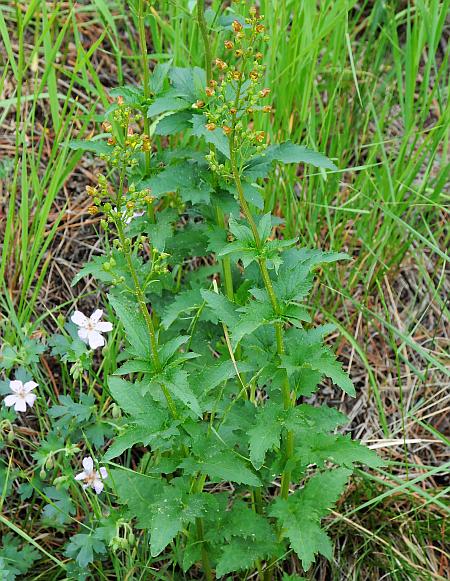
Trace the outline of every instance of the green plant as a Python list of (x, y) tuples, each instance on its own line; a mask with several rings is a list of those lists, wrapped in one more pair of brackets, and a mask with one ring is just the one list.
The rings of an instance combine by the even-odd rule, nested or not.
[[(262, 19), (252, 7), (248, 16), (223, 21), (223, 30), (233, 35), (225, 40), (225, 49), (234, 55), (229, 61), (215, 60), (220, 79), (212, 78), (208, 32), (199, 1), (199, 23), (205, 44), (206, 71), (157, 65), (150, 78), (145, 71), (143, 87), (124, 87), (113, 91), (117, 98), (103, 126), (108, 140), (76, 145), (101, 152), (108, 169), (88, 191), (92, 197), (91, 214), (103, 213), (102, 227), (113, 239), (108, 255), (86, 265), (78, 277), (92, 274), (110, 286), (108, 300), (125, 332), (127, 344), (120, 357), (121, 366), (108, 378), (109, 392), (125, 416), (117, 424), (119, 433), (103, 460), (110, 461), (139, 444), (152, 450), (140, 459), (138, 471), (113, 468), (107, 481), (138, 527), (149, 531), (151, 556), (157, 559), (171, 542), (177, 547), (176, 562), (185, 571), (201, 560), (206, 579), (256, 567), (267, 580), (290, 545), (307, 571), (318, 552), (330, 558), (332, 544), (319, 523), (342, 492), (356, 462), (379, 466), (378, 456), (348, 437), (332, 433), (346, 418), (328, 406), (315, 407), (301, 401), (316, 390), (324, 376), (353, 396), (354, 386), (324, 339), (333, 329), (331, 325), (312, 326), (313, 316), (304, 302), (312, 288), (317, 265), (346, 258), (343, 254), (295, 247), (297, 240), (283, 238), (283, 221), (265, 210), (260, 184), (279, 163), (308, 163), (324, 171), (336, 167), (326, 156), (290, 142), (265, 147), (265, 133), (255, 128), (258, 112), (270, 113), (271, 107), (264, 102), (270, 91), (260, 85), (264, 73), (263, 54), (256, 49), (267, 39)], [(188, 149), (160, 150), (151, 145), (155, 136), (187, 131), (210, 146), (207, 155)], [(222, 259), (220, 272), (215, 262), (191, 266), (188, 261), (213, 254)], [(142, 67), (147, 72), (147, 55), (141, 30)], [(142, 2), (136, 6), (138, 20), (142, 25), (145, 7)]]

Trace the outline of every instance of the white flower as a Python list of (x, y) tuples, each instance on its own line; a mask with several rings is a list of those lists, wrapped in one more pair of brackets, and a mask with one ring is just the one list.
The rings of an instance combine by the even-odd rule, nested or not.
[[(145, 210), (137, 212), (134, 212), (130, 217), (128, 214), (128, 210), (126, 209), (122, 211), (122, 218), (127, 226), (128, 225), (129, 225), (133, 219), (143, 216), (145, 214)], [(119, 214), (117, 207), (114, 207), (114, 211)]]
[(143, 216), (145, 213), (145, 211), (141, 211), (139, 212), (135, 212), (131, 215), (133, 216), (126, 217), (126, 211), (124, 214), (124, 220), (126, 225), (130, 224), (133, 219)]
[(30, 392), (39, 385), (33, 381), (29, 381), (24, 384), (19, 380), (12, 380), (10, 383), (10, 388), (13, 393), (5, 397), (4, 402), (7, 407), (14, 406), (15, 411), (20, 412), (25, 412), (27, 406), (32, 407), (36, 399), (36, 394)]
[(104, 313), (101, 309), (97, 309), (89, 318), (79, 311), (75, 311), (71, 318), (72, 322), (79, 326), (78, 335), (81, 340), (90, 346), (92, 350), (105, 345), (105, 340), (101, 333), (108, 332), (113, 329), (112, 323), (99, 321)]
[(94, 463), (92, 457), (88, 456), (90, 457), (85, 457), (82, 461), (84, 471), (83, 471), (75, 476), (75, 480), (81, 480), (85, 482), (83, 485), (83, 489), (90, 487), (94, 489), (97, 494), (101, 493), (104, 487), (102, 480), (108, 477), (106, 468), (101, 467), (98, 473), (94, 468)]

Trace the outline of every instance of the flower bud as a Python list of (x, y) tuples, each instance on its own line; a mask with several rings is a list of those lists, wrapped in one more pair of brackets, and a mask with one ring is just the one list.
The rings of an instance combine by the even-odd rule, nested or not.
[(243, 27), (241, 23), (239, 21), (235, 20), (234, 20), (232, 24), (232, 29), (233, 27), (234, 32), (238, 33), (238, 32), (242, 31)]
[(264, 141), (265, 135), (264, 131), (260, 131), (255, 134), (255, 139), (260, 143), (262, 143)]
[(227, 136), (231, 134), (232, 129), (228, 126), (223, 126), (222, 128), (225, 135), (227, 135)]

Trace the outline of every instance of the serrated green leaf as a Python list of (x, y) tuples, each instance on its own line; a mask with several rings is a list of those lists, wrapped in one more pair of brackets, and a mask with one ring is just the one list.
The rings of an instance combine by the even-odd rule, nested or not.
[(168, 95), (166, 96), (161, 96), (154, 100), (147, 110), (147, 116), (152, 117), (168, 112), (176, 112), (185, 109), (189, 108), (192, 104), (184, 99), (177, 97)]
[(210, 195), (213, 190), (211, 185), (208, 180), (210, 175), (202, 168), (198, 164), (187, 161), (183, 161), (176, 164), (170, 165), (155, 176), (140, 182), (140, 188), (150, 188), (154, 196), (160, 197), (164, 194), (171, 192), (178, 192), (183, 201), (195, 204), (208, 204), (210, 200)]
[(111, 304), (124, 328), (126, 337), (130, 344), (133, 354), (141, 359), (151, 360), (150, 340), (147, 327), (138, 303), (130, 300), (123, 295), (117, 294), (108, 294), (109, 303)]
[(96, 538), (94, 534), (87, 534), (81, 533), (71, 537), (64, 553), (67, 557), (75, 558), (80, 567), (85, 568), (94, 561), (94, 555), (102, 554), (106, 554), (106, 548), (103, 542), (97, 538)]
[(268, 402), (262, 407), (258, 408), (255, 418), (255, 424), (248, 430), (250, 453), (250, 459), (256, 470), (260, 469), (264, 462), (266, 453), (272, 448), (280, 446), (281, 433), (283, 426), (283, 421), (284, 411), (282, 405)]
[(355, 464), (364, 464), (373, 468), (381, 466), (383, 463), (376, 453), (358, 442), (352, 440), (350, 434), (345, 436), (320, 433), (303, 432), (295, 446), (295, 454), (306, 464), (315, 464), (321, 467), (330, 461), (338, 465), (350, 468)]
[(326, 533), (320, 528), (320, 521), (332, 507), (342, 493), (351, 471), (343, 469), (338, 469), (319, 474), (311, 478), (303, 489), (298, 490), (286, 499), (277, 498), (270, 510), (269, 514), (278, 519), (283, 529), (283, 533), (289, 538), (291, 546), (301, 560), (304, 571), (308, 570), (314, 559), (316, 554), (320, 553), (329, 559), (332, 557), (332, 547), (331, 542)]
[(179, 369), (171, 369), (166, 372), (163, 379), (164, 383), (168, 389), (177, 399), (181, 401), (198, 416), (201, 417), (202, 413), (198, 400), (189, 384), (188, 378), (188, 374), (186, 371)]
[(228, 481), (253, 486), (262, 486), (259, 479), (238, 456), (229, 450), (223, 450), (218, 453), (210, 457), (197, 459), (192, 457), (186, 459), (179, 465), (191, 474), (195, 474), (198, 471), (209, 476), (212, 482)]
[(108, 387), (111, 395), (125, 413), (135, 417), (144, 414), (149, 414), (153, 413), (156, 405), (150, 395), (142, 395), (141, 390), (138, 385), (127, 381), (117, 376), (110, 376), (108, 379)]
[(226, 158), (230, 159), (229, 143), (228, 139), (224, 134), (222, 128), (217, 128), (211, 131), (206, 128), (207, 120), (204, 115), (193, 115), (191, 119), (193, 135), (197, 137), (203, 137), (207, 143), (214, 145)]
[(97, 154), (107, 154), (111, 152), (112, 148), (106, 141), (98, 140), (70, 140), (69, 145), (70, 149), (75, 150), (88, 151), (93, 152)]
[(235, 307), (231, 301), (221, 293), (217, 293), (213, 291), (202, 289), (201, 291), (201, 295), (207, 306), (218, 319), (229, 327), (234, 327), (238, 320), (238, 316), (236, 312)]
[(155, 128), (155, 135), (167, 136), (175, 134), (191, 127), (192, 112), (188, 111), (181, 111), (171, 114), (166, 115), (160, 120), (159, 120)]
[[(183, 314), (198, 310), (203, 302), (200, 290), (197, 289), (193, 290), (189, 290), (181, 292), (177, 295), (163, 311), (161, 321), (164, 328), (167, 329)], [(191, 318), (189, 318), (190, 323)]]
[(279, 144), (273, 145), (267, 148), (263, 157), (267, 160), (280, 162), (284, 164), (297, 163), (304, 163), (312, 165), (315, 167), (320, 168), (335, 170), (337, 169), (336, 165), (328, 158), (323, 154), (307, 148), (307, 147), (295, 144), (289, 141)]
[(309, 404), (301, 404), (289, 410), (286, 415), (285, 424), (288, 430), (296, 432), (302, 432), (306, 430), (315, 433), (332, 431), (339, 426), (348, 422), (348, 418), (344, 414), (333, 408), (326, 406), (313, 406)]
[(314, 330), (308, 331), (296, 329), (294, 334), (290, 333), (289, 349), (289, 353), (281, 357), (282, 362), (281, 367), (286, 369), (288, 375), (292, 375), (301, 369), (308, 368), (316, 371), (328, 377), (345, 392), (351, 396), (355, 396), (355, 389), (353, 383), (348, 375), (343, 371), (341, 362), (337, 361), (336, 356), (322, 344), (320, 332), (323, 332), (323, 328), (319, 328), (319, 333)]

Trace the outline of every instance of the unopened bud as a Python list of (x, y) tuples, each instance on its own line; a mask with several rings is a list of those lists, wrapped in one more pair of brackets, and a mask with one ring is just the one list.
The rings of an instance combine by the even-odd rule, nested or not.
[(242, 25), (239, 21), (235, 20), (232, 23), (232, 27), (235, 33), (242, 31), (243, 27)]

